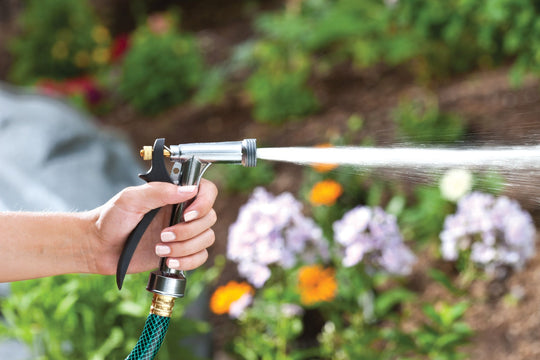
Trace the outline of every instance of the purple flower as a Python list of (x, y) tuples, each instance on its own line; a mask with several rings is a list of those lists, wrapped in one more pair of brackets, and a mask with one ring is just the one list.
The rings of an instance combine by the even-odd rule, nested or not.
[(278, 265), (285, 268), (290, 268), (294, 266), (300, 261), (304, 263), (312, 263), (320, 259), (325, 260), (329, 258), (328, 244), (324, 238), (321, 230), (312, 219), (305, 217), (302, 213), (302, 204), (289, 193), (285, 193), (274, 196), (262, 188), (256, 188), (248, 202), (241, 207), (237, 220), (229, 229), (227, 257), (238, 264), (238, 272), (257, 288), (261, 288), (271, 275), (270, 265)]
[(444, 259), (449, 260), (456, 260), (461, 252), (470, 250), (470, 257), (473, 262), (485, 267), (489, 272), (500, 266), (509, 266), (517, 270), (521, 269), (525, 264), (535, 253), (535, 242), (536, 230), (531, 216), (521, 208), (517, 202), (504, 196), (496, 198), (489, 194), (474, 192), (462, 198), (458, 203), (456, 213), (448, 216), (445, 220), (444, 228), (440, 235), (441, 243), (441, 252)]
[(353, 266), (363, 261), (372, 266), (377, 266), (392, 274), (403, 275), (409, 274), (416, 259), (414, 255), (404, 243), (394, 216), (386, 213), (379, 207), (372, 208), (365, 206), (358, 206), (345, 214), (342, 219), (334, 222), (333, 226), (335, 242), (340, 246), (343, 257), (342, 264), (347, 267)]

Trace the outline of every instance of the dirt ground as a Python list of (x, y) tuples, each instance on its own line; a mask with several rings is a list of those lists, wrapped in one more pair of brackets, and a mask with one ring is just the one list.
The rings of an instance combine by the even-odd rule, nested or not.
[[(419, 86), (405, 68), (392, 70), (382, 66), (366, 71), (359, 71), (345, 65), (328, 75), (313, 80), (314, 87), (322, 105), (319, 112), (304, 119), (277, 127), (254, 122), (245, 98), (232, 96), (220, 105), (201, 108), (188, 104), (179, 106), (153, 118), (140, 116), (127, 106), (119, 106), (96, 120), (105, 126), (112, 127), (126, 133), (136, 147), (151, 145), (156, 137), (165, 137), (172, 143), (236, 140), (244, 138), (256, 138), (259, 144), (271, 146), (289, 146), (312, 145), (325, 142), (333, 135), (346, 131), (348, 118), (354, 114), (361, 115), (366, 122), (358, 140), (369, 134), (379, 146), (391, 145), (397, 139), (390, 113), (403, 97), (422, 97), (437, 98), (441, 110), (458, 113), (469, 121), (470, 143), (506, 145), (538, 144), (540, 137), (540, 82), (535, 78), (527, 78), (521, 87), (515, 88), (508, 83), (508, 69), (504, 68), (469, 74), (432, 87)], [(515, 360), (540, 358), (540, 253), (522, 272), (512, 275), (504, 284), (506, 290), (519, 293), (521, 300), (512, 306), (501, 297), (494, 300), (488, 296), (491, 292), (489, 285), (475, 284), (472, 291), (475, 301), (466, 318), (476, 333), (467, 350), (473, 360)], [(212, 61), (224, 59), (234, 45), (247, 39), (252, 34), (249, 22), (245, 17), (217, 16), (215, 9), (189, 2), (186, 10), (198, 14), (199, 18), (186, 16), (188, 26), (203, 40), (206, 57)], [(540, 222), (540, 171), (524, 174), (512, 174), (513, 184), (506, 191), (532, 213), (538, 226)], [(220, 220), (215, 227), (217, 241), (211, 255), (225, 253), (228, 226), (235, 220), (238, 208), (246, 200), (246, 196), (221, 194), (215, 205)], [(302, 169), (292, 165), (279, 165), (271, 189), (276, 192), (297, 190)], [(10, 60), (1, 44), (10, 32), (8, 19), (0, 17), (0, 79), (5, 79)], [(227, 338), (220, 335), (228, 329), (226, 319), (215, 317), (212, 320), (218, 353)], [(426, 284), (423, 289), (426, 299), (436, 297), (439, 292), (434, 286)], [(420, 281), (426, 280), (421, 268), (414, 272)], [(234, 267), (228, 266), (225, 273), (234, 276)], [(238, 13), (239, 9), (230, 4), (226, 9)], [(108, 11), (113, 14), (117, 7), (110, 7)], [(119, 26), (129, 28), (130, 23)], [(216, 4), (216, 0), (205, 3)], [(14, 4), (18, 1), (7, 1)]]

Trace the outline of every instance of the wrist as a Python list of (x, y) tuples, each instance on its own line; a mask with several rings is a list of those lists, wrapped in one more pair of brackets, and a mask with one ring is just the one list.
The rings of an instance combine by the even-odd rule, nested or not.
[(79, 225), (82, 230), (84, 235), (81, 237), (80, 247), (74, 257), (78, 260), (81, 268), (79, 272), (86, 273), (99, 274), (103, 273), (99, 260), (102, 256), (104, 252), (102, 250), (102, 244), (97, 225), (99, 218), (99, 211), (93, 210), (92, 211), (84, 212), (78, 214), (79, 221)]
[(72, 228), (74, 232), (71, 236), (76, 237), (73, 241), (72, 252), (72, 266), (75, 273), (95, 273), (97, 256), (96, 255), (96, 241), (97, 233), (94, 226), (95, 222), (93, 212), (80, 212), (72, 214)]

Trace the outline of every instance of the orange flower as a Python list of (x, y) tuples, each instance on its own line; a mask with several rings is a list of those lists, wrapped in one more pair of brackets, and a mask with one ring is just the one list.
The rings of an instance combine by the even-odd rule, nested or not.
[[(318, 163), (315, 163), (311, 164), (311, 167), (318, 172), (324, 173), (332, 170), (338, 167), (338, 164), (328, 164)], [(324, 143), (326, 144), (320, 144), (314, 147), (319, 148), (328, 148), (332, 147), (332, 144), (328, 143)]]
[(337, 291), (337, 283), (335, 277), (335, 270), (331, 268), (324, 269), (321, 265), (313, 265), (311, 266), (305, 266), (300, 269), (298, 277), (298, 288), (301, 299), (301, 303), (308, 306), (323, 301), (327, 302), (334, 299)]
[(218, 314), (222, 314), (229, 313), (230, 308), (232, 303), (238, 300), (243, 296), (247, 294), (253, 294), (254, 290), (247, 282), (242, 282), (230, 281), (225, 285), (218, 287), (213, 294), (210, 300), (210, 308), (213, 313)]
[(310, 193), (309, 198), (310, 202), (314, 205), (333, 205), (339, 197), (343, 192), (343, 187), (337, 182), (333, 180), (324, 180), (315, 184)]

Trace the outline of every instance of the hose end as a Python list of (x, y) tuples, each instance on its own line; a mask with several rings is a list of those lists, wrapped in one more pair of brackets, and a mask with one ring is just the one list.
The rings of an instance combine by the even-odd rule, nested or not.
[(175, 301), (175, 297), (154, 293), (150, 310), (150, 313), (156, 315), (164, 317), (171, 317)]

